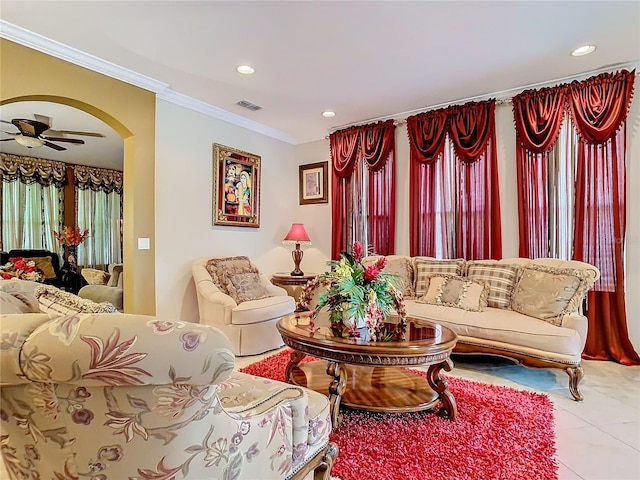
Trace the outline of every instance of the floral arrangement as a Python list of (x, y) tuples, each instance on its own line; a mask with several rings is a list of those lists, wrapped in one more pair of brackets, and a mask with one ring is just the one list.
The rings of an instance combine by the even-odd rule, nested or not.
[(44, 281), (44, 273), (41, 269), (37, 267), (35, 261), (19, 257), (13, 257), (5, 264), (0, 267), (0, 277), (3, 279), (10, 279), (15, 278), (38, 282)]
[[(401, 292), (396, 287), (396, 276), (382, 272), (386, 264), (386, 258), (382, 257), (374, 264), (365, 267), (362, 262), (364, 251), (360, 243), (356, 242), (353, 247), (353, 253), (343, 252), (340, 260), (327, 262), (331, 270), (321, 274), (307, 284), (301, 293), (299, 307), (308, 308), (313, 292), (322, 285), (327, 288), (319, 296), (318, 304), (309, 317), (313, 321), (324, 307), (328, 308), (332, 331), (339, 336), (346, 327), (349, 336), (360, 337), (359, 327), (365, 326), (368, 331), (368, 341), (386, 341), (402, 339), (406, 328), (406, 312)], [(399, 320), (394, 329), (385, 324), (386, 317), (395, 309)]]
[(74, 246), (80, 245), (89, 235), (89, 232), (86, 228), (82, 233), (78, 226), (73, 227), (65, 226), (61, 232), (52, 232), (61, 245)]

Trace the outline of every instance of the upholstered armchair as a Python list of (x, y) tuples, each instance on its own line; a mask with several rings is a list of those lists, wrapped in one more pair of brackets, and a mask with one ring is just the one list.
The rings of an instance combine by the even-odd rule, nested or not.
[(303, 388), (235, 372), (231, 344), (220, 330), (209, 326), (128, 314), (76, 314), (52, 318), (49, 314), (1, 315), (0, 382), (0, 444), (3, 462), (10, 479), (156, 480), (161, 479), (278, 479), (327, 478), (338, 449), (328, 441), (331, 428), (328, 399), (323, 395)]
[(230, 340), (234, 353), (239, 356), (259, 354), (283, 346), (283, 341), (275, 325), (283, 316), (293, 313), (295, 309), (295, 300), (283, 289), (272, 284), (268, 280), (246, 256), (235, 257), (210, 257), (197, 260), (192, 265), (192, 272), (196, 288), (201, 323), (215, 326), (221, 329)]
[(84, 286), (79, 290), (78, 295), (82, 298), (88, 299), (97, 303), (108, 302), (112, 304), (119, 310), (123, 310), (123, 263), (113, 263), (108, 266), (108, 273), (96, 269), (86, 268), (82, 269), (81, 274), (89, 284)]

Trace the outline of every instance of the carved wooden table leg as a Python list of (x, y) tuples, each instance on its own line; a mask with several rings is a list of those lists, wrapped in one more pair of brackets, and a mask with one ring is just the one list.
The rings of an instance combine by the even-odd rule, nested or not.
[(337, 428), (342, 420), (342, 416), (339, 412), (341, 398), (345, 391), (346, 387), (346, 373), (344, 367), (340, 364), (336, 362), (328, 362), (326, 374), (333, 377), (333, 379), (328, 388), (329, 393), (330, 409), (332, 421), (332, 427)]
[(438, 395), (442, 404), (442, 408), (438, 411), (438, 416), (452, 420), (455, 420), (457, 413), (457, 407), (454, 396), (448, 390), (448, 382), (440, 377), (440, 372), (443, 368), (448, 372), (452, 370), (453, 364), (450, 358), (448, 358), (440, 363), (430, 365), (427, 374), (427, 380), (430, 386)]
[(287, 378), (290, 383), (294, 383), (292, 374), (293, 370), (300, 362), (305, 356), (304, 353), (296, 350), (292, 350), (289, 361), (286, 367), (285, 374), (285, 378)]
[(570, 392), (576, 401), (583, 401), (583, 396), (579, 390), (578, 384), (584, 376), (584, 372), (581, 366), (579, 365), (566, 368), (566, 371), (569, 376), (569, 388)]

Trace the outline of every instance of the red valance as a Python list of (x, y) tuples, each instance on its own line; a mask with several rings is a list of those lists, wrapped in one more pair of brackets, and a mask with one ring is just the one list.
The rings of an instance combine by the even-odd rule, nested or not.
[(487, 145), (491, 139), (495, 139), (495, 100), (489, 101), (468, 103), (463, 105), (451, 107), (448, 118), (449, 126), (449, 133), (454, 145), (454, 149), (458, 158), (464, 162), (470, 163), (479, 160), (486, 151)]
[(512, 101), (516, 134), (519, 146), (535, 154), (546, 152), (556, 143), (564, 115), (564, 107), (567, 97), (564, 89), (552, 88), (545, 88), (540, 90), (527, 90), (513, 97)]
[(446, 136), (447, 118), (447, 110), (442, 109), (428, 112), (413, 116), (407, 118), (407, 133), (409, 138), (410, 152), (410, 158), (411, 162), (429, 163), (437, 160), (442, 155)]

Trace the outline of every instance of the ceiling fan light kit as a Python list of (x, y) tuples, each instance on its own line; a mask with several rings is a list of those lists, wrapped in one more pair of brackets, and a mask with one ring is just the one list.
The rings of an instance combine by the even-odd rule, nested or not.
[(43, 139), (27, 136), (21, 134), (17, 134), (14, 138), (15, 141), (21, 145), (27, 148), (37, 148), (41, 147), (46, 143)]

